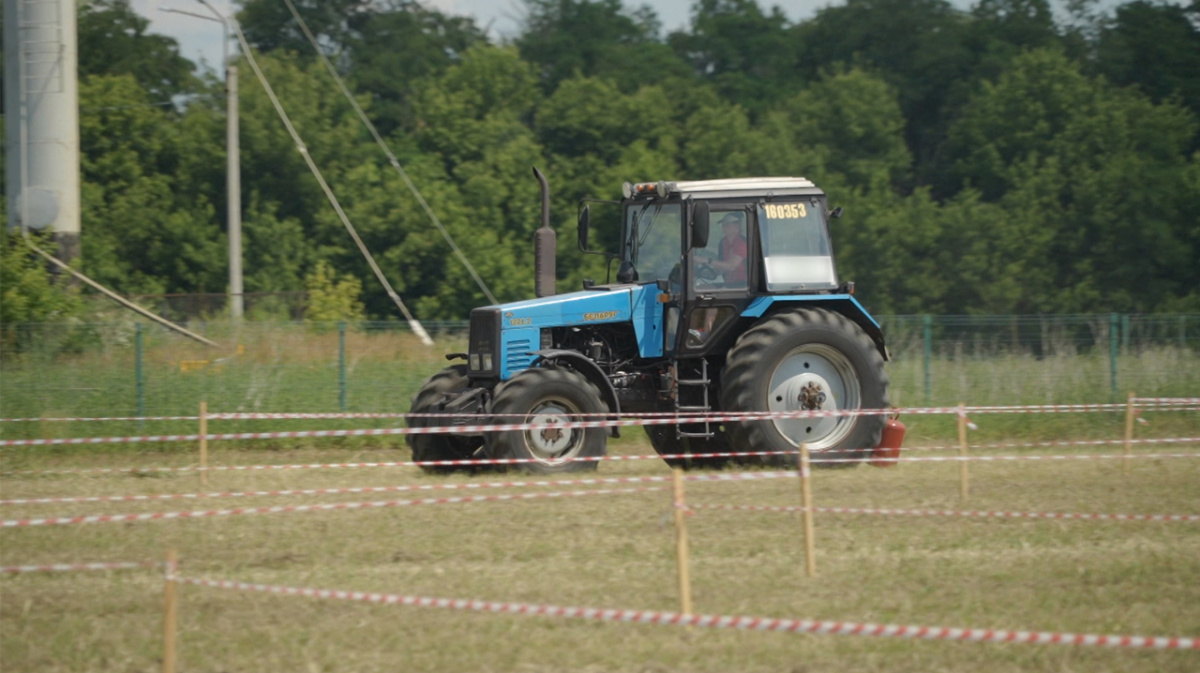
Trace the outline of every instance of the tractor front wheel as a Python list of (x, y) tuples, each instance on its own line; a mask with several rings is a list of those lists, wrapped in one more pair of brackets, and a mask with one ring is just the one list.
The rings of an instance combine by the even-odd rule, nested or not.
[[(412, 452), (413, 460), (417, 462), (465, 460), (470, 458), (483, 444), (482, 438), (447, 434), (410, 434), (405, 436)], [(427, 380), (414, 398), (410, 410), (412, 414), (427, 414), (447, 393), (468, 388), (467, 366), (460, 364), (447, 367)], [(407, 418), (409, 427), (433, 427), (444, 425), (435, 417), (418, 417)], [(442, 466), (422, 465), (423, 469), (430, 472), (451, 472), (456, 466)]]
[(497, 424), (540, 424), (536, 429), (490, 433), (487, 440), (489, 453), (493, 458), (522, 460), (516, 466), (527, 471), (545, 474), (596, 470), (598, 461), (581, 459), (602, 457), (606, 451), (606, 428), (570, 428), (558, 427), (567, 422), (583, 420), (601, 420), (608, 409), (596, 387), (581, 374), (563, 367), (549, 366), (522, 371), (496, 389), (492, 406), (493, 422)]
[[(879, 351), (862, 329), (843, 315), (822, 309), (798, 309), (773, 316), (745, 333), (729, 353), (723, 379), (721, 399), (724, 410), (742, 412), (839, 411), (888, 408), (888, 380)], [(734, 451), (780, 452), (763, 462), (776, 465), (796, 465), (796, 449), (805, 443), (815, 458), (843, 461), (824, 464), (833, 467), (849, 466), (865, 458), (878, 443), (886, 420), (883, 415), (832, 415), (730, 423)]]

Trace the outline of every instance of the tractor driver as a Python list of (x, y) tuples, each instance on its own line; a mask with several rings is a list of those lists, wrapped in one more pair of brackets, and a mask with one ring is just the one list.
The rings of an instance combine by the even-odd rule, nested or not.
[(748, 256), (747, 242), (742, 233), (742, 213), (730, 212), (721, 218), (720, 222), (723, 232), (723, 237), (720, 241), (718, 259), (709, 263), (713, 268), (723, 274), (725, 287), (745, 286), (747, 279), (746, 260)]
[[(746, 239), (742, 234), (742, 213), (729, 212), (720, 219), (723, 232), (723, 237), (719, 244), (717, 259), (706, 263), (711, 269), (723, 273), (724, 287), (745, 287), (747, 283), (747, 266), (748, 248)], [(701, 346), (712, 332), (720, 309), (712, 307), (698, 309), (692, 313), (690, 321), (691, 327), (688, 331), (687, 346), (695, 348)], [(699, 275), (698, 281), (705, 276)]]

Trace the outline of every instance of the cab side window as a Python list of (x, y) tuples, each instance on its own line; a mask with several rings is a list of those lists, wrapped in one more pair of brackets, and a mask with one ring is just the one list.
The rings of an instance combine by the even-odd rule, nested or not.
[(749, 261), (749, 247), (746, 235), (746, 211), (738, 211), (714, 212), (712, 221), (716, 223), (716, 230), (710, 235), (707, 247), (696, 251), (695, 266), (696, 271), (694, 281), (697, 289), (724, 288), (745, 288), (747, 284)]

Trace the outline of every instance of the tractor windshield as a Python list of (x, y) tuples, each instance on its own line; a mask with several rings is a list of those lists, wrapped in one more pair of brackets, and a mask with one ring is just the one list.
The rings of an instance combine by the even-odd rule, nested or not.
[(680, 261), (682, 249), (681, 205), (677, 203), (651, 203), (635, 204), (628, 207), (626, 213), (626, 237), (625, 242), (626, 258), (633, 262), (640, 282), (651, 282), (669, 277)]
[(819, 203), (813, 202), (760, 204), (758, 213), (767, 287), (768, 291), (790, 291), (834, 288), (837, 284), (826, 227)]

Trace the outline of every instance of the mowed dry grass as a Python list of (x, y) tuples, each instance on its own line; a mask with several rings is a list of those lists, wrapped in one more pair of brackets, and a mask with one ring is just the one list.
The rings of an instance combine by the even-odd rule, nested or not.
[[(817, 578), (805, 578), (799, 518), (793, 514), (700, 509), (689, 519), (695, 610), (703, 613), (967, 627), (1200, 637), (1200, 523), (985, 519), (817, 514)], [(654, 492), (520, 501), (8, 529), (0, 531), (0, 564), (148, 560), (178, 549), (186, 576), (308, 587), (609, 608), (677, 610), (678, 601), (668, 489)], [(1193, 671), (1200, 668), (1200, 652), (1136, 651), (1078, 647), (985, 644), (690, 629), (376, 605), (182, 586), (180, 671), (962, 671)], [(958, 503), (958, 466), (952, 463), (907, 463), (891, 469), (818, 470), (813, 488), (817, 506), (928, 508), (1049, 512), (1200, 514), (1200, 460), (1144, 459), (1125, 477), (1119, 460), (971, 464), (971, 500)], [(0, 578), (0, 660), (5, 671), (159, 670), (161, 657), (162, 573), (149, 570), (30, 574)], [(525, 475), (433, 476), (405, 468), (216, 472), (203, 490), (196, 474), (3, 477), (3, 498), (469, 483), (530, 479)], [(539, 488), (3, 506), (2, 518), (167, 511), (597, 488), (597, 486)], [(798, 505), (795, 479), (688, 484), (689, 501), (713, 504)], [(407, 452), (382, 448), (241, 452), (217, 445), (213, 464), (242, 464), (404, 460)], [(22, 459), (20, 467), (186, 465), (194, 456), (127, 452), (109, 455)], [(604, 462), (597, 476), (669, 475), (659, 461)], [(629, 439), (615, 446), (618, 453), (647, 453), (649, 446)]]

